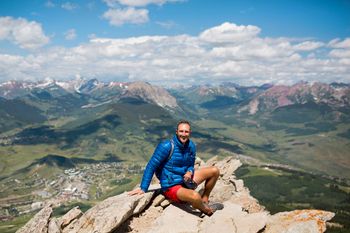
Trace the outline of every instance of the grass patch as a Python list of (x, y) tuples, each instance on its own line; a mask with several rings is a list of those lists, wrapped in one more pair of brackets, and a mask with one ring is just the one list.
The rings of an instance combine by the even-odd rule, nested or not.
[(350, 194), (344, 191), (344, 185), (342, 185), (337, 182), (314, 175), (298, 172), (289, 172), (277, 170), (277, 174), (262, 168), (249, 166), (243, 166), (236, 171), (237, 177), (243, 179), (247, 187), (249, 188), (252, 195), (273, 214), (282, 211), (289, 211), (297, 209), (320, 209), (334, 212), (336, 215), (332, 221), (342, 224), (344, 227), (343, 232), (350, 232), (350, 222), (347, 220), (350, 219)]
[(31, 213), (33, 214), (28, 214), (17, 217), (9, 221), (4, 222), (0, 222), (0, 232), (3, 233), (15, 233), (18, 229), (26, 224), (35, 214), (36, 213)]
[(77, 206), (79, 206), (80, 210), (83, 212), (85, 212), (92, 207), (92, 203), (87, 203), (89, 202), (84, 203), (80, 202), (76, 202), (72, 203), (69, 203), (65, 204), (53, 209), (52, 217), (58, 217), (62, 216), (68, 212), (68, 211)]
[(130, 177), (126, 179), (120, 184), (115, 185), (115, 186), (106, 192), (102, 194), (100, 199), (102, 200), (112, 196), (118, 195), (126, 191), (131, 191), (136, 185), (140, 183), (141, 177), (141, 175), (129, 175)]

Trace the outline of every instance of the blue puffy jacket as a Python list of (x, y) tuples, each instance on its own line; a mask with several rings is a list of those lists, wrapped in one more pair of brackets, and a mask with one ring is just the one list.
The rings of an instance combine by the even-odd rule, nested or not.
[(174, 148), (173, 153), (170, 159), (168, 159), (171, 148), (171, 140), (166, 140), (160, 143), (159, 143), (147, 165), (143, 175), (140, 188), (145, 192), (147, 192), (152, 178), (154, 173), (160, 181), (161, 186), (162, 190), (166, 190), (168, 188), (183, 182), (183, 177), (186, 172), (191, 171), (194, 175), (194, 166), (196, 154), (196, 148), (194, 143), (189, 139), (184, 145), (179, 141), (176, 135), (174, 135), (173, 140), (174, 144)]

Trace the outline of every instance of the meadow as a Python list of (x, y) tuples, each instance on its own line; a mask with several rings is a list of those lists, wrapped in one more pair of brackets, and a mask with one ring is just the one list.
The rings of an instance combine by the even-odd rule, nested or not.
[(317, 175), (296, 171), (289, 171), (278, 169), (279, 170), (264, 167), (244, 165), (236, 171), (235, 175), (239, 178), (244, 180), (245, 186), (247, 186), (253, 196), (273, 214), (278, 212), (295, 210), (296, 209), (320, 209), (330, 211), (336, 214), (330, 222), (341, 224), (344, 228), (331, 227), (327, 227), (327, 232), (350, 232), (350, 186), (335, 180), (328, 179)]

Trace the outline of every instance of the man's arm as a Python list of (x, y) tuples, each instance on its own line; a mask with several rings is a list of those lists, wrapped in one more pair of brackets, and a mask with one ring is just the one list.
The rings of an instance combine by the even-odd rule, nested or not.
[(129, 192), (128, 191), (128, 195), (132, 196), (133, 195), (140, 195), (146, 193), (140, 188), (138, 188), (136, 189)]
[(166, 141), (166, 142), (159, 143), (146, 167), (141, 183), (140, 188), (145, 192), (147, 192), (154, 173), (155, 173), (158, 168), (163, 164), (168, 157), (171, 147), (170, 142)]
[(171, 149), (171, 145), (169, 141), (166, 141), (159, 144), (158, 145), (154, 152), (145, 169), (141, 183), (140, 188), (143, 192), (147, 192), (154, 173), (155, 173), (158, 168), (165, 162)]
[(196, 148), (193, 142), (189, 142), (192, 144), (190, 144), (191, 148), (191, 153), (193, 154), (192, 158), (193, 158), (191, 162), (191, 165), (187, 167), (186, 172), (184, 176), (184, 178), (185, 180), (192, 179), (194, 174), (194, 165), (196, 157)]

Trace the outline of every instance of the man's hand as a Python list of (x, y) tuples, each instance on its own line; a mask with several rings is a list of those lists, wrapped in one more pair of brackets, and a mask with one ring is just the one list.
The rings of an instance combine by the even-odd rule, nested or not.
[(129, 196), (136, 195), (140, 195), (146, 193), (140, 188), (138, 188), (129, 192), (128, 193)]
[(189, 171), (188, 172), (187, 171), (183, 177), (184, 180), (186, 181), (192, 179), (192, 173), (193, 172)]

